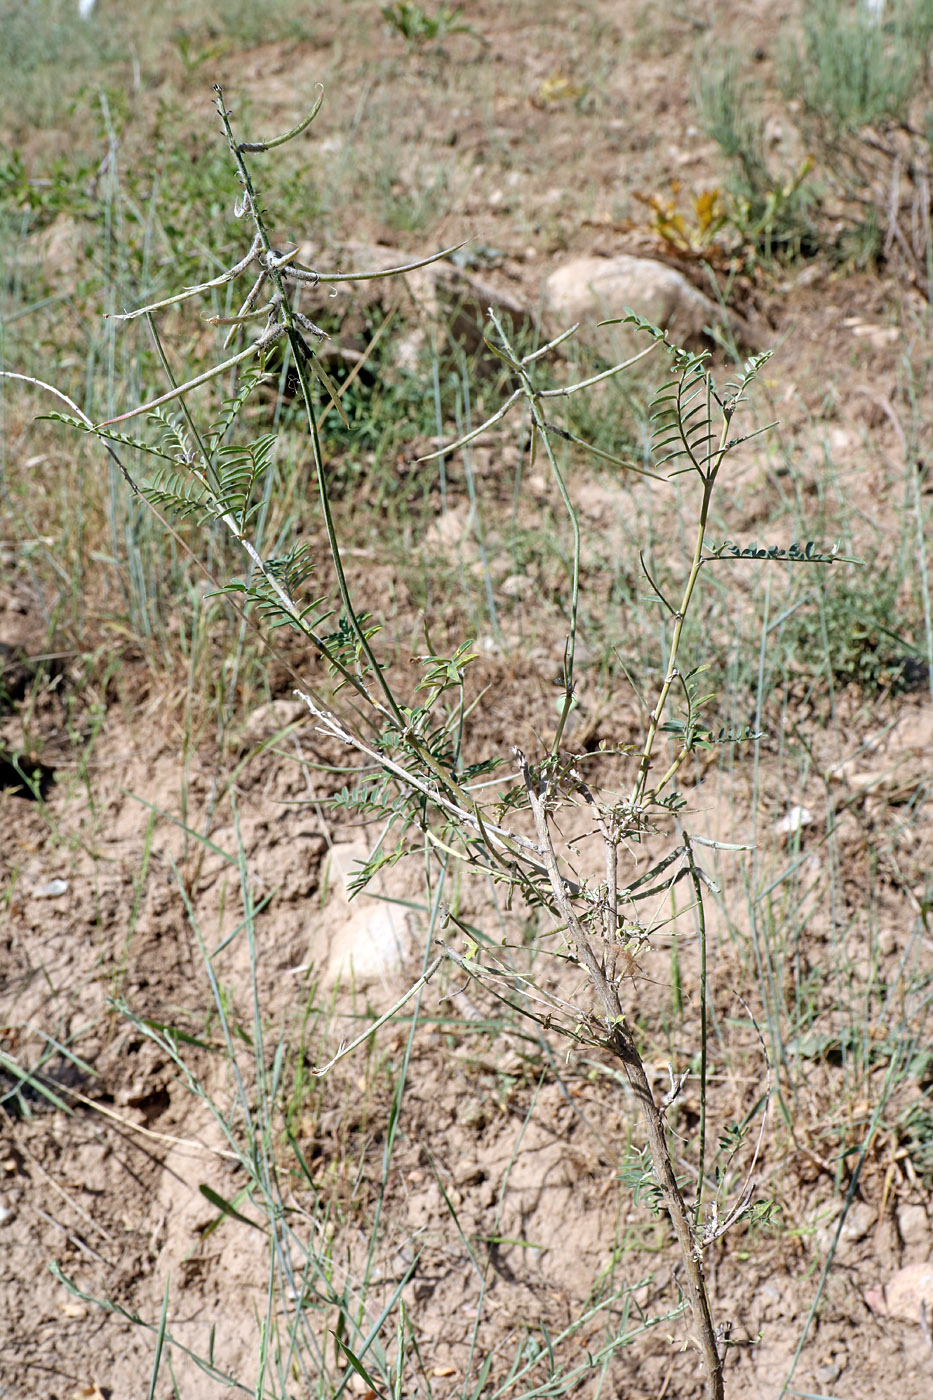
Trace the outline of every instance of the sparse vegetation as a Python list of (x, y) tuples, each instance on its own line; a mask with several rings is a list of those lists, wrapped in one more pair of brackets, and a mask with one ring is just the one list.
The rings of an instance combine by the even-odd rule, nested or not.
[[(883, 258), (902, 263), (925, 295), (929, 284), (931, 125), (930, 57), (933, 29), (926, 0), (901, 0), (885, 5), (842, 5), (836, 0), (820, 0), (801, 15), (801, 33), (780, 45), (776, 63), (785, 103), (777, 139), (768, 141), (748, 62), (736, 50), (700, 65), (696, 86), (701, 118), (731, 166), (732, 222), (751, 246), (796, 257), (824, 251), (862, 266)], [(783, 159), (771, 155), (768, 145), (784, 147)]]
[[(688, 134), (690, 50), (719, 59), (743, 34), (652, 16), (674, 106), (645, 136), (613, 87), (620, 70), (646, 101), (655, 80), (628, 62), (634, 40), (608, 21), (561, 15), (560, 81), (588, 94), (586, 109), (543, 93), (557, 69), (521, 7), (320, 6), (311, 39), (283, 5), (266, 21), (201, 4), (154, 14), (134, 79), (128, 14), (95, 29), (51, 3), (17, 31), (33, 93), (5, 114), (0, 196), (4, 249), (0, 394), (4, 676), (0, 712), (5, 970), (0, 1017), (0, 1227), (7, 1233), (13, 1361), (0, 1344), (0, 1382), (25, 1393), (47, 1374), (195, 1400), (220, 1392), (513, 1400), (549, 1395), (843, 1394), (854, 1371), (884, 1400), (922, 1397), (927, 1379), (900, 1348), (917, 1323), (868, 1313), (863, 1297), (923, 1248), (929, 1168), (930, 826), (929, 354), (917, 262), (874, 243), (884, 281), (858, 281), (830, 201), (853, 191), (841, 147), (920, 140), (925, 55), (922, 7), (888, 5), (877, 52), (827, 3), (800, 14), (794, 95), (773, 80), (774, 35), (752, 95), (738, 59), (704, 69), (703, 113), (736, 172), (732, 184)], [(540, 270), (576, 246), (611, 253), (618, 226), (748, 315), (756, 353), (681, 351), (640, 322), (644, 360), (621, 372), (540, 315)], [(327, 277), (413, 263), (479, 229), (458, 258), (493, 306), (477, 351), (461, 342), (463, 309), (388, 278), (331, 299)], [(393, 915), (403, 972), (334, 971), (323, 933), (355, 928), (378, 909)], [(230, 149), (203, 125), (204, 85), (255, 42), (257, 80), (231, 75)], [(337, 33), (326, 104), (288, 146), (264, 142), (318, 76)], [(836, 99), (826, 48), (864, 55), (871, 112)], [(529, 308), (518, 329), (495, 310), (498, 291)], [(640, 213), (617, 226), (605, 211), (639, 192)], [(63, 43), (74, 64), (56, 87)]]

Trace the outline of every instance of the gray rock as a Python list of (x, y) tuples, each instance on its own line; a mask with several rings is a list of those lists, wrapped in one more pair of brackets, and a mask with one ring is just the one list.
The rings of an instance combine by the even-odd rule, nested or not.
[(726, 323), (734, 331), (747, 331), (739, 319), (732, 316), (692, 285), (678, 270), (653, 259), (621, 254), (614, 257), (579, 256), (553, 270), (544, 283), (544, 305), (551, 333), (556, 334), (579, 321), (577, 337), (610, 357), (626, 358), (649, 343), (630, 327), (617, 326), (598, 328), (598, 321), (624, 317), (630, 309), (669, 332), (671, 341), (693, 348), (703, 341), (709, 327)]

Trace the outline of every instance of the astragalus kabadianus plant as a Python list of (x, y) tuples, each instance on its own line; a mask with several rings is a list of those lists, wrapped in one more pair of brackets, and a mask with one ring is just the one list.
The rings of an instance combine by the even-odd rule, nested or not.
[[(626, 319), (646, 340), (640, 352), (604, 371), (560, 387), (542, 385), (541, 369), (576, 328), (523, 356), (493, 308), (485, 342), (514, 383), (511, 394), (488, 420), (432, 455), (453, 454), (490, 432), (514, 410), (530, 433), (531, 449), (551, 473), (562, 501), (571, 543), (563, 662), (553, 734), (532, 754), (517, 747), (468, 765), (461, 758), (467, 732), (482, 733), (482, 704), (468, 699), (469, 670), (477, 655), (472, 638), (417, 657), (418, 675), (403, 694), (379, 651), (376, 597), (351, 597), (322, 454), (320, 426), (323, 413), (341, 409), (341, 391), (318, 356), (324, 333), (299, 305), (308, 288), (404, 275), (453, 251), (397, 267), (327, 272), (271, 245), (251, 158), (271, 154), (308, 131), (322, 98), (293, 130), (269, 141), (239, 141), (221, 89), (215, 102), (238, 184), (236, 210), (253, 231), (242, 258), (218, 276), (122, 316), (147, 318), (171, 387), (107, 422), (94, 423), (68, 400), (60, 421), (95, 436), (118, 463), (127, 481), (166, 521), (192, 518), (221, 526), (244, 552), (244, 575), (215, 581), (217, 589), (262, 632), (272, 650), (279, 627), (297, 633), (331, 678), (325, 693), (296, 674), (296, 688), (317, 728), (358, 754), (368, 776), (345, 799), (360, 818), (380, 818), (382, 837), (360, 883), (382, 865), (408, 857), (434, 860), (431, 935), (449, 929), (418, 981), (394, 1007), (318, 1073), (322, 1075), (406, 1005), (445, 959), (575, 1046), (597, 1048), (617, 1061), (641, 1114), (647, 1151), (634, 1186), (668, 1216), (680, 1255), (680, 1284), (691, 1313), (710, 1400), (723, 1396), (727, 1330), (714, 1322), (704, 1271), (704, 1252), (736, 1223), (764, 1210), (755, 1193), (753, 1146), (743, 1183), (725, 1200), (725, 1176), (711, 1185), (707, 1170), (707, 968), (704, 851), (744, 849), (698, 831), (683, 782), (698, 751), (756, 742), (758, 732), (716, 724), (709, 716), (713, 697), (703, 693), (703, 667), (684, 655), (685, 625), (708, 570), (737, 563), (829, 565), (839, 557), (808, 544), (761, 547), (709, 540), (710, 509), (735, 449), (764, 428), (741, 433), (736, 426), (750, 385), (769, 356), (755, 355), (720, 389), (706, 355), (670, 345), (663, 332), (633, 314)], [(656, 695), (641, 699), (645, 730), (638, 741), (603, 748), (598, 755), (574, 752), (570, 742), (581, 582), (581, 524), (560, 458), (568, 441), (618, 473), (637, 473), (663, 492), (675, 476), (693, 497), (693, 537), (675, 593), (661, 589), (642, 556), (642, 568), (666, 620)], [(698, 944), (700, 1028), (696, 1059), (700, 1106), (689, 1197), (676, 1170), (667, 1117), (689, 1074), (670, 1067), (670, 1089), (660, 1098), (653, 1091), (634, 1030), (639, 958), (660, 926)], [(323, 597), (309, 587), (317, 562), (300, 540), (272, 557), (254, 529), (275, 462), (277, 434), (249, 431), (247, 406), (267, 374), (272, 353), (288, 355), (300, 395), (333, 585)], [(507, 908), (518, 898), (545, 915), (560, 938), (548, 961), (558, 972), (556, 985), (518, 974), (497, 952), (495, 939), (480, 945), (443, 903), (444, 878), (455, 861), (481, 872), (504, 894)], [(638, 463), (592, 448), (552, 419), (567, 399), (591, 391), (649, 356), (664, 364), (664, 381), (650, 405), (651, 451)], [(154, 319), (160, 312), (244, 279), (249, 284), (236, 315), (210, 318), (223, 329), (222, 355), (211, 369), (178, 382), (165, 355)], [(246, 1153), (242, 1162), (255, 1178), (253, 1198), (269, 1205), (270, 1250), (280, 1260), (287, 1231), (269, 1181)], [(597, 835), (598, 859), (589, 870), (562, 831), (574, 810)], [(188, 401), (194, 389), (215, 382), (234, 386), (208, 424), (199, 423)], [(148, 481), (135, 481), (122, 459), (128, 447), (156, 465)], [(683, 881), (691, 896), (672, 930), (668, 913), (670, 891)], [(151, 432), (132, 436), (123, 426), (144, 419)], [(163, 1047), (181, 1063), (179, 1045)]]

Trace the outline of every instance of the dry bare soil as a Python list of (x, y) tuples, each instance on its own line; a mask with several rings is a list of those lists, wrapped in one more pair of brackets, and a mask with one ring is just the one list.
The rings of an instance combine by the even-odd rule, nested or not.
[[(22, 541), (4, 531), (0, 631), (11, 658), (3, 743), (48, 767), (39, 801), (10, 781), (0, 798), (0, 1049), (0, 1396), (145, 1396), (167, 1278), (171, 1336), (253, 1393), (270, 1266), (262, 1221), (207, 1100), (229, 1110), (235, 1092), (201, 944), (207, 947), (246, 1064), (256, 1041), (242, 885), (254, 902), (256, 999), (270, 1059), (283, 1043), (282, 1100), (270, 1146), (295, 1231), (312, 1237), (368, 1328), (399, 1284), (420, 1359), (404, 1384), (437, 1398), (529, 1393), (546, 1379), (546, 1342), (588, 1317), (557, 1349), (574, 1395), (686, 1400), (703, 1392), (669, 1229), (619, 1176), (640, 1136), (636, 1112), (609, 1063), (514, 1018), (452, 968), (427, 983), (410, 1043), (412, 1005), (319, 1081), (309, 1072), (400, 997), (422, 969), (428, 935), (418, 860), (383, 877), (393, 906), (366, 894), (350, 905), (328, 852), (378, 836), (325, 804), (346, 779), (323, 769), (349, 760), (294, 708), (286, 669), (270, 661), (266, 689), (236, 701), (224, 728), (192, 725), (189, 681), (102, 625), (92, 666), (73, 627), (49, 634), (43, 596)], [(831, 686), (828, 670), (758, 699), (766, 741), (707, 767), (695, 820), (708, 836), (758, 848), (713, 862), (724, 895), (712, 907), (711, 1137), (750, 1122), (731, 1180), (748, 1170), (770, 1083), (754, 1196), (775, 1206), (770, 1225), (740, 1225), (706, 1252), (715, 1317), (724, 1324), (729, 1396), (771, 1400), (785, 1393), (862, 1400), (921, 1400), (933, 1388), (933, 1345), (918, 1299), (880, 1291), (907, 1265), (933, 1265), (929, 1193), (933, 1161), (926, 1012), (933, 957), (929, 924), (933, 715), (928, 688)], [(327, 89), (307, 177), (345, 181), (344, 201), (328, 211), (331, 236), (417, 255), (464, 237), (499, 253), (481, 273), (493, 291), (536, 314), (545, 275), (575, 253), (672, 255), (632, 193), (711, 188), (723, 180), (722, 158), (700, 127), (690, 94), (697, 37), (745, 45), (766, 85), (786, 7), (755, 3), (660, 9), (619, 0), (564, 7), (481, 2), (464, 7), (474, 31), (410, 50), (369, 3), (310, 6), (306, 33), (206, 60), (197, 71), (144, 71), (136, 122), (151, 121), (164, 82), (179, 81), (192, 124), (214, 139), (209, 84), (216, 76), (267, 133), (290, 126), (317, 81)], [(737, 538), (783, 539), (791, 505), (830, 527), (844, 515), (854, 555), (922, 555), (909, 503), (929, 522), (929, 477), (910, 415), (928, 416), (923, 339), (930, 311), (896, 266), (856, 270), (823, 257), (744, 270), (732, 291), (754, 344), (777, 347), (756, 407), (781, 427), (743, 459), (722, 516)], [(482, 750), (534, 749), (553, 721), (553, 675), (563, 653), (563, 616), (546, 606), (549, 564), (529, 595), (511, 568), (498, 638), (487, 639), (475, 686), (489, 686)], [(696, 949), (685, 939), (675, 977), (670, 939), (640, 954), (631, 1005), (659, 1096), (673, 1070), (697, 1069)], [(483, 581), (467, 522), (471, 489), (494, 519), (511, 511), (519, 429), (476, 454), (473, 483), (452, 459), (447, 497), (434, 490), (424, 547), (457, 562), (434, 604), (442, 630), (464, 580)], [(650, 486), (581, 468), (576, 480), (584, 529), (599, 542), (585, 582), (600, 599), (600, 559), (625, 557), (634, 577), (641, 529), (678, 536), (680, 507), (659, 505)], [(379, 529), (378, 505), (349, 557), (350, 583), (382, 607), (402, 662), (419, 647), (421, 601)], [(608, 701), (592, 676), (570, 741), (590, 749), (634, 735), (638, 704), (619, 688)], [(513, 944), (547, 932), (465, 879), (457, 895), (459, 918)], [(34, 403), (8, 389), (6, 475), (53, 472), (63, 439), (35, 466)], [(224, 1389), (176, 1348), (154, 1394), (200, 1400)], [(560, 509), (549, 482), (536, 475), (521, 497), (522, 524), (545, 535)], [(693, 1078), (670, 1116), (687, 1175), (700, 1105)], [(60, 220), (30, 236), (67, 282), (73, 224)], [(713, 621), (741, 629), (763, 598), (740, 581)], [(146, 1028), (171, 1027), (198, 1083), (188, 1082)], [(363, 956), (388, 907), (395, 943), (382, 967)], [(310, 1310), (330, 1358), (336, 1311)], [(85, 1294), (117, 1304), (110, 1312), (65, 1289), (51, 1261)], [(397, 460), (404, 473), (424, 443), (409, 443)], [(504, 1390), (515, 1356), (532, 1369)], [(608, 1340), (628, 1330), (631, 1344), (604, 1355)], [(281, 232), (319, 243), (314, 227)]]

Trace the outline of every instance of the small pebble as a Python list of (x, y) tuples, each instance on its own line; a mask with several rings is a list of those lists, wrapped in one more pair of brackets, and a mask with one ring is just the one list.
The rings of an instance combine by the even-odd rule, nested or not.
[(62, 896), (67, 892), (69, 887), (68, 882), (62, 879), (54, 879), (34, 889), (32, 893), (34, 898), (53, 898)]
[(901, 1206), (897, 1212), (898, 1231), (905, 1245), (917, 1245), (925, 1243), (929, 1240), (930, 1232), (929, 1219), (926, 1210), (921, 1204)]

